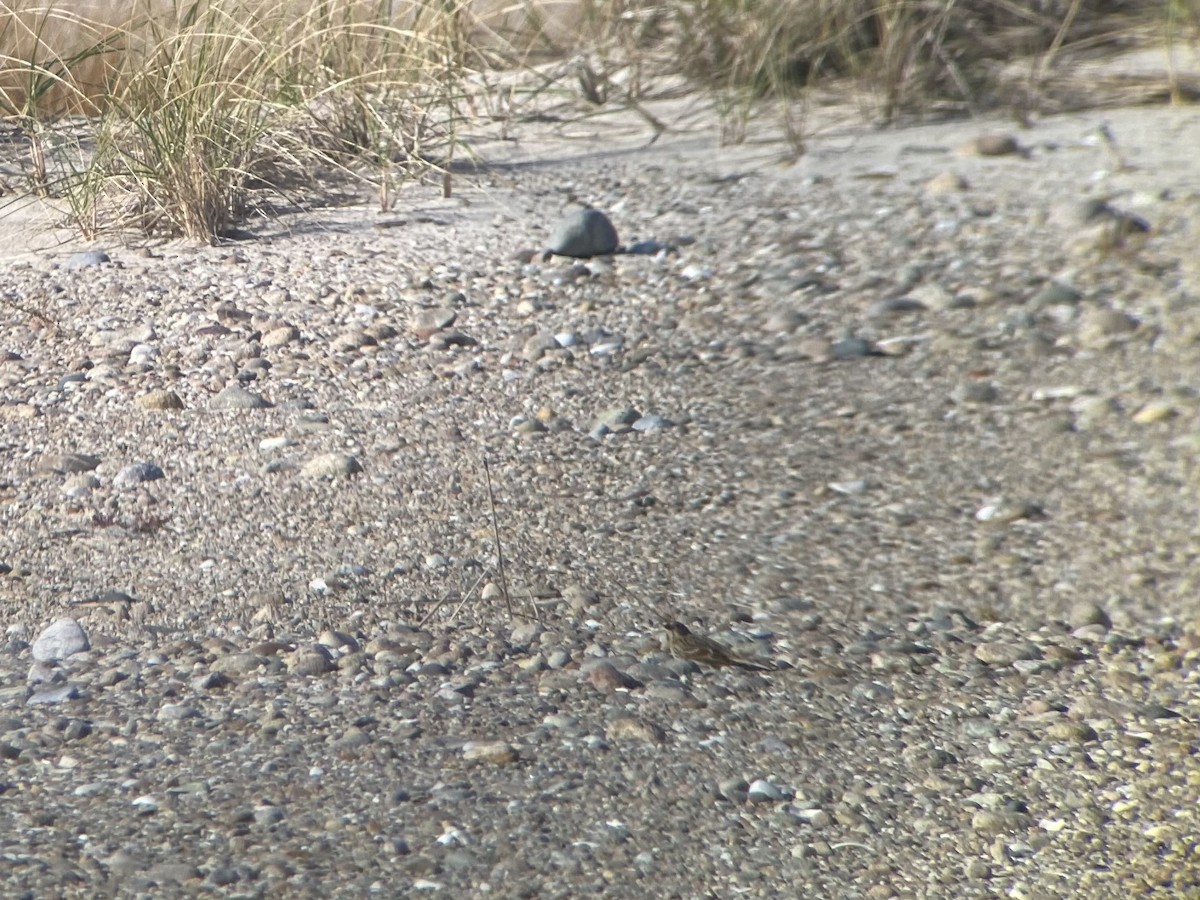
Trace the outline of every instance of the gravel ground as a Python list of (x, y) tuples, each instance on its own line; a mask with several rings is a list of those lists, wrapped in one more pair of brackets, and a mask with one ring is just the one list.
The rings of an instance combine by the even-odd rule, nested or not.
[[(455, 197), (415, 186), (389, 217), (365, 205), (260, 222), (254, 239), (219, 248), (106, 246), (107, 263), (65, 249), (9, 257), (0, 294), (0, 586), (6, 631), (0, 653), (0, 879), (5, 897), (97, 896), (902, 897), (1116, 897), (1199, 893), (1197, 786), (1196, 448), (1200, 447), (1200, 295), (1195, 258), (1200, 114), (1148, 108), (1049, 119), (1007, 141), (979, 138), (1006, 125), (963, 122), (886, 132), (830, 125), (791, 166), (778, 143), (717, 152), (712, 131), (645, 135), (601, 131), (485, 146), (486, 168), (455, 180)], [(669, 249), (579, 262), (537, 255), (570, 197), (608, 212), (625, 243), (657, 240)], [(678, 619), (775, 670), (708, 669), (663, 653), (661, 620)], [(506, 566), (498, 568), (487, 472)]]

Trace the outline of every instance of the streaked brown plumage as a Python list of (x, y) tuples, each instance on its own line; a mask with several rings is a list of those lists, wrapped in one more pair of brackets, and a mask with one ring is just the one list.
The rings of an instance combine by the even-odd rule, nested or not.
[(717, 642), (692, 632), (680, 622), (674, 621), (663, 624), (667, 635), (665, 646), (669, 653), (677, 658), (691, 661), (717, 668), (729, 666), (734, 666), (757, 671), (772, 671), (773, 667), (752, 662), (736, 657), (726, 648)]

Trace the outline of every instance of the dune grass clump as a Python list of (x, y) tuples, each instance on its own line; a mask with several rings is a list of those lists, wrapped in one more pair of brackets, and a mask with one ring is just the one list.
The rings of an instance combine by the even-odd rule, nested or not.
[[(31, 178), (41, 193), (65, 198), (73, 221), (87, 235), (134, 225), (149, 233), (177, 234), (211, 243), (237, 226), (257, 198), (291, 194), (300, 204), (318, 199), (304, 191), (328, 173), (375, 181), (386, 206), (398, 178), (427, 168), (452, 153), (453, 131), (467, 57), (462, 8), (455, 3), (400, 0), (209, 0), (184, 4), (146, 1), (121, 22), (73, 19), (74, 31), (65, 38), (59, 13), (27, 7), (4, 18), (15, 37), (4, 60), (0, 112), (22, 131), (28, 143)], [(55, 130), (76, 136), (50, 155), (45, 136)]]
[[(637, 110), (658, 134), (669, 127), (644, 105), (664, 87), (713, 97), (725, 141), (741, 141), (767, 104), (797, 150), (802, 149), (808, 98), (836, 93), (884, 122), (915, 113), (963, 114), (1008, 107), (1020, 113), (1039, 104), (1068, 57), (1144, 34), (1179, 47), (1196, 40), (1200, 0), (1167, 0), (1163, 5), (1111, 0), (664, 0), (140, 0), (119, 10), (99, 0), (0, 0), (0, 119), (24, 139), (22, 163), (32, 192), (64, 201), (73, 222), (86, 235), (128, 227), (212, 242), (236, 228), (253, 208), (316, 205), (334, 182), (352, 179), (375, 186), (382, 209), (391, 209), (401, 180), (449, 163), (459, 146), (460, 125), (471, 118), (509, 119), (547, 94), (574, 103), (576, 116), (614, 107)], [(1187, 99), (1190, 89), (1172, 71), (1171, 99)], [(1013, 81), (1013, 60), (1026, 60), (1027, 74)]]

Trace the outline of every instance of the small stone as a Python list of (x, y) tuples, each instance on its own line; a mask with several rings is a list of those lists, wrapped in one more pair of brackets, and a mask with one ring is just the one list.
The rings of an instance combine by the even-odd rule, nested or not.
[(448, 308), (421, 309), (412, 319), (410, 323), (411, 330), (419, 339), (426, 340), (435, 334), (449, 327), (456, 321), (457, 313), (454, 309)]
[(547, 254), (578, 258), (587, 258), (612, 254), (618, 250), (618, 237), (614, 226), (605, 214), (591, 206), (569, 211), (558, 224), (553, 232), (547, 248)]
[(1009, 134), (991, 133), (985, 133), (960, 146), (959, 151), (962, 155), (971, 155), (989, 157), (1018, 154), (1023, 152), (1021, 145), (1015, 137)]
[(654, 414), (649, 414), (640, 417), (632, 423), (631, 427), (634, 432), (653, 434), (663, 431), (673, 426), (674, 422), (664, 417)]
[(630, 690), (642, 686), (641, 682), (629, 675), (618, 670), (610, 662), (601, 662), (593, 667), (588, 674), (587, 679), (590, 684), (600, 690), (608, 693), (623, 689)]
[(1092, 395), (1084, 395), (1071, 402), (1069, 409), (1074, 417), (1074, 422), (1076, 430), (1085, 431), (1097, 427), (1103, 419), (1119, 410), (1119, 405), (1113, 397), (1100, 397)]
[(1088, 307), (1081, 316), (1077, 328), (1077, 338), (1080, 346), (1085, 349), (1096, 350), (1107, 349), (1134, 332), (1138, 324), (1134, 318), (1123, 312), (1103, 307)]
[(330, 348), (337, 353), (350, 353), (365, 347), (377, 345), (377, 341), (363, 330), (355, 328), (342, 333), (334, 338), (330, 344)]
[(1041, 308), (1057, 306), (1076, 306), (1083, 298), (1083, 293), (1071, 286), (1058, 281), (1051, 281), (1040, 289), (1030, 300), (1030, 304), (1037, 308)]
[(717, 786), (716, 793), (719, 798), (736, 803), (743, 803), (747, 801), (750, 785), (742, 778), (731, 778), (721, 781)]
[(539, 362), (548, 352), (559, 351), (563, 349), (554, 334), (546, 331), (532, 336), (525, 341), (521, 353), (522, 357), (529, 362)]
[(830, 358), (837, 360), (844, 360), (860, 358), (872, 355), (874, 351), (872, 344), (867, 340), (860, 338), (846, 338), (834, 342), (829, 346)]
[(39, 464), (39, 469), (64, 474), (90, 472), (99, 466), (101, 459), (95, 455), (79, 453), (68, 453), (66, 454), (52, 454), (43, 456)]
[(265, 348), (274, 348), (281, 347), (296, 341), (300, 339), (300, 332), (297, 327), (290, 325), (282, 325), (268, 331), (261, 339), (261, 345)]
[(787, 358), (807, 360), (817, 363), (827, 363), (833, 359), (832, 342), (823, 337), (810, 335), (798, 338), (793, 342), (781, 348), (780, 354), (782, 358)]
[(1078, 229), (1064, 247), (1074, 257), (1104, 256), (1117, 251), (1127, 254), (1139, 250), (1148, 238), (1151, 227), (1147, 221), (1138, 216), (1119, 212), (1104, 204), (1100, 207), (1110, 214), (1094, 217), (1088, 225)]
[(999, 834), (1016, 831), (1025, 826), (1031, 818), (1027, 815), (1018, 813), (996, 810), (982, 810), (975, 813), (972, 818), (971, 826), (974, 831), (983, 834)]
[(799, 311), (791, 307), (783, 307), (775, 310), (769, 314), (763, 324), (764, 330), (771, 333), (789, 334), (794, 332), (807, 323), (807, 317)]
[(916, 286), (908, 291), (906, 297), (925, 308), (937, 310), (945, 310), (960, 308), (964, 305), (963, 300), (940, 284), (931, 282)]
[(603, 427), (612, 432), (620, 433), (631, 430), (634, 423), (641, 418), (641, 413), (631, 406), (625, 405), (615, 405), (601, 412), (594, 421), (593, 430)]
[(148, 482), (159, 480), (165, 477), (163, 470), (158, 466), (149, 462), (140, 462), (123, 467), (113, 478), (112, 485), (118, 488), (125, 488)]
[(211, 671), (219, 673), (233, 675), (242, 675), (257, 671), (264, 665), (265, 660), (257, 654), (249, 651), (240, 651), (219, 656), (211, 665)]
[(924, 189), (925, 193), (930, 196), (938, 196), (966, 191), (969, 187), (967, 180), (956, 172), (945, 171), (937, 175), (925, 182)]
[(1071, 607), (1068, 614), (1068, 625), (1072, 630), (1094, 625), (1098, 625), (1107, 631), (1112, 625), (1111, 619), (1104, 609), (1094, 602), (1089, 600), (1078, 600)]
[(329, 651), (324, 647), (318, 644), (311, 644), (300, 648), (287, 658), (287, 666), (289, 673), (301, 676), (319, 676), (336, 670), (336, 666)]
[(477, 339), (460, 331), (445, 331), (432, 335), (429, 339), (429, 347), (434, 350), (444, 350), (456, 347), (473, 347), (478, 345)]
[(158, 709), (157, 720), (164, 722), (178, 722), (202, 717), (200, 710), (194, 706), (180, 703), (165, 703)]
[(313, 458), (304, 464), (301, 470), (303, 476), (311, 478), (345, 478), (363, 471), (362, 466), (354, 456), (337, 453), (326, 453)]
[(228, 686), (234, 682), (229, 676), (221, 672), (211, 671), (192, 679), (189, 683), (193, 689), (199, 692), (217, 690)]
[(257, 825), (265, 827), (277, 824), (285, 819), (286, 815), (284, 810), (277, 806), (268, 804), (263, 804), (255, 807), (253, 811), (253, 816)]
[(872, 304), (868, 311), (868, 315), (876, 318), (923, 311), (926, 307), (921, 302), (910, 297), (905, 296), (884, 299)]
[(994, 502), (986, 504), (975, 513), (975, 519), (980, 522), (995, 525), (1006, 525), (1024, 519), (1035, 520), (1044, 517), (1045, 511), (1041, 505), (1031, 500), (1024, 499), (1008, 500), (1001, 499)]
[(88, 650), (90, 646), (86, 633), (76, 620), (69, 618), (60, 618), (45, 629), (33, 643), (31, 652), (34, 659), (41, 662), (62, 660), (74, 654)]
[(1019, 660), (1040, 660), (1043, 656), (1038, 647), (1031, 643), (1020, 643), (1001, 641), (995, 641), (982, 644), (976, 647), (974, 654), (976, 659), (990, 665), (1010, 665)]
[(26, 705), (53, 705), (75, 699), (79, 696), (78, 690), (74, 685), (66, 684), (44, 688), (33, 692), (26, 701)]
[(96, 267), (112, 261), (105, 251), (92, 250), (77, 252), (67, 258), (63, 265), (67, 270), (77, 270)]
[(261, 396), (247, 390), (239, 385), (231, 385), (218, 393), (208, 404), (211, 409), (227, 410), (242, 409), (258, 409), (269, 408), (273, 405)]
[(173, 391), (164, 389), (158, 389), (139, 396), (136, 400), (137, 405), (147, 410), (184, 410), (184, 404), (180, 397)]
[(968, 879), (976, 881), (990, 879), (992, 871), (990, 864), (982, 859), (976, 858), (969, 861), (964, 867), (964, 873)]
[(952, 393), (951, 397), (956, 403), (966, 405), (981, 405), (995, 403), (999, 398), (1000, 394), (998, 388), (990, 382), (974, 381), (969, 381), (959, 385)]
[(1094, 728), (1084, 722), (1075, 721), (1066, 719), (1059, 719), (1051, 724), (1047, 730), (1047, 737), (1052, 740), (1076, 743), (1086, 743), (1098, 740), (1098, 735)]
[(1146, 425), (1159, 423), (1175, 418), (1178, 414), (1178, 410), (1174, 404), (1166, 401), (1152, 401), (1141, 408), (1132, 416), (1132, 420), (1135, 424)]
[(609, 722), (605, 732), (607, 739), (614, 741), (621, 741), (626, 740), (657, 744), (665, 740), (665, 732), (658, 726), (631, 715), (623, 715)]
[(786, 799), (786, 795), (775, 785), (765, 779), (757, 779), (748, 786), (747, 797), (748, 801), (752, 803), (777, 802)]
[(482, 762), (494, 765), (509, 765), (516, 762), (520, 758), (517, 750), (509, 743), (499, 740), (487, 740), (483, 741), (468, 741), (463, 745), (462, 752), (464, 760), (471, 762)]

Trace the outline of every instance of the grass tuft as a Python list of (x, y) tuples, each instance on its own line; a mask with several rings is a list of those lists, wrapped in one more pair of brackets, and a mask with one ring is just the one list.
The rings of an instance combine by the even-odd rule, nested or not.
[[(1163, 6), (1122, 0), (779, 0), (394, 0), (140, 0), (118, 12), (97, 0), (0, 2), (0, 117), (22, 137), (21, 165), (32, 194), (64, 200), (70, 218), (85, 236), (132, 228), (213, 243), (238, 228), (252, 211), (320, 203), (328, 185), (349, 181), (372, 186), (384, 211), (394, 207), (402, 181), (437, 169), (446, 174), (460, 145), (461, 124), (477, 115), (508, 123), (546, 94), (572, 102), (580, 118), (616, 107), (640, 112), (657, 136), (668, 127), (646, 105), (665, 89), (701, 90), (714, 98), (725, 141), (742, 141), (765, 105), (774, 111), (797, 152), (803, 148), (805, 110), (816, 88), (836, 87), (884, 122), (914, 114), (971, 114), (1006, 105), (1021, 114), (1049, 98), (1073, 56), (1150, 32), (1174, 50), (1196, 40), (1200, 0), (1170, 0)], [(1172, 68), (1163, 87), (1176, 102), (1193, 96), (1200, 88)], [(1024, 82), (1013, 84), (1013, 57), (1030, 62)]]

